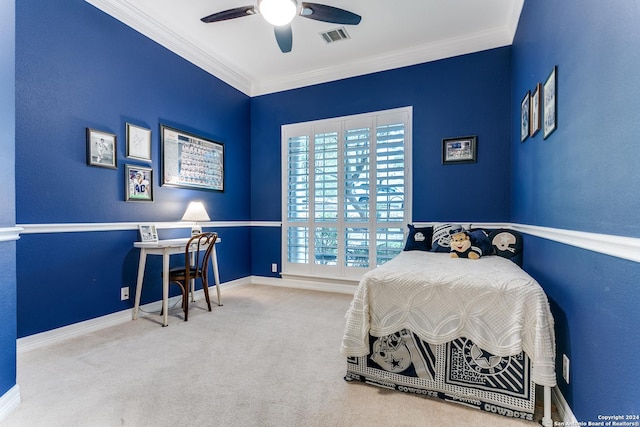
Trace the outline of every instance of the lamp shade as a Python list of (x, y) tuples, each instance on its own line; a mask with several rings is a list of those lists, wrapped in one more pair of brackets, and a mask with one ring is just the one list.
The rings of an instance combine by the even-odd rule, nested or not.
[(194, 201), (189, 204), (182, 218), (182, 221), (189, 221), (196, 222), (211, 221), (205, 208), (203, 203), (199, 201)]
[(259, 9), (266, 21), (275, 26), (282, 26), (290, 23), (296, 15), (297, 9), (297, 3), (292, 0), (263, 0), (259, 2)]

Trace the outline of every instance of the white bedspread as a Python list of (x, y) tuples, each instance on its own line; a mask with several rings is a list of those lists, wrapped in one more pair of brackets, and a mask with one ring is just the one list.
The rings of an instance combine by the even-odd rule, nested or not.
[(363, 356), (369, 353), (368, 335), (383, 336), (407, 328), (429, 343), (442, 344), (461, 337), (466, 337), (484, 349), (498, 356), (516, 355), (524, 350), (532, 362), (532, 378), (535, 383), (548, 386), (556, 386), (555, 365), (555, 340), (552, 317), (544, 291), (534, 279), (510, 260), (497, 256), (488, 256), (475, 260), (450, 258), (449, 254), (418, 251), (404, 251), (394, 259), (364, 275), (358, 286), (349, 310), (341, 350), (343, 356)]

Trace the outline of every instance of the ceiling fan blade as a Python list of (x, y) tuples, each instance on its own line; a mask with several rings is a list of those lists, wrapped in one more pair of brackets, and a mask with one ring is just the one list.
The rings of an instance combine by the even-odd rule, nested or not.
[(292, 49), (292, 33), (291, 24), (281, 26), (274, 26), (274, 33), (278, 44), (280, 49), (284, 53), (289, 53)]
[(358, 25), (361, 20), (361, 16), (351, 12), (338, 8), (322, 4), (301, 2), (302, 8), (300, 14), (303, 17), (324, 22), (349, 25)]
[(208, 16), (201, 18), (201, 22), (208, 23), (216, 22), (257, 14), (257, 9), (253, 6), (245, 6), (243, 7), (235, 8), (212, 14)]

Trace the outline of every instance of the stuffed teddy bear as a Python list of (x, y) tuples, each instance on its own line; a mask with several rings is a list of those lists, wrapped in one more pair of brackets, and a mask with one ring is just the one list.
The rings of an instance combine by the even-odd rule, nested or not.
[(488, 254), (491, 248), (489, 239), (487, 233), (482, 230), (477, 230), (471, 231), (464, 230), (452, 232), (450, 241), (451, 247), (451, 258), (460, 258), (479, 259), (484, 254)]

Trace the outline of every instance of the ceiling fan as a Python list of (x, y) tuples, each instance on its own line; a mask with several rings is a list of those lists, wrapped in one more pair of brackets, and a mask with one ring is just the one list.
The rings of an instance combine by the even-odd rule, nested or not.
[(296, 15), (319, 21), (348, 25), (358, 25), (361, 20), (361, 16), (345, 10), (331, 6), (316, 3), (300, 2), (296, 0), (257, 0), (257, 6), (245, 6), (218, 12), (202, 18), (201, 21), (205, 23), (211, 23), (253, 15), (260, 13), (270, 23), (274, 26), (274, 34), (280, 50), (284, 53), (290, 52), (292, 48), (292, 31), (290, 23)]

